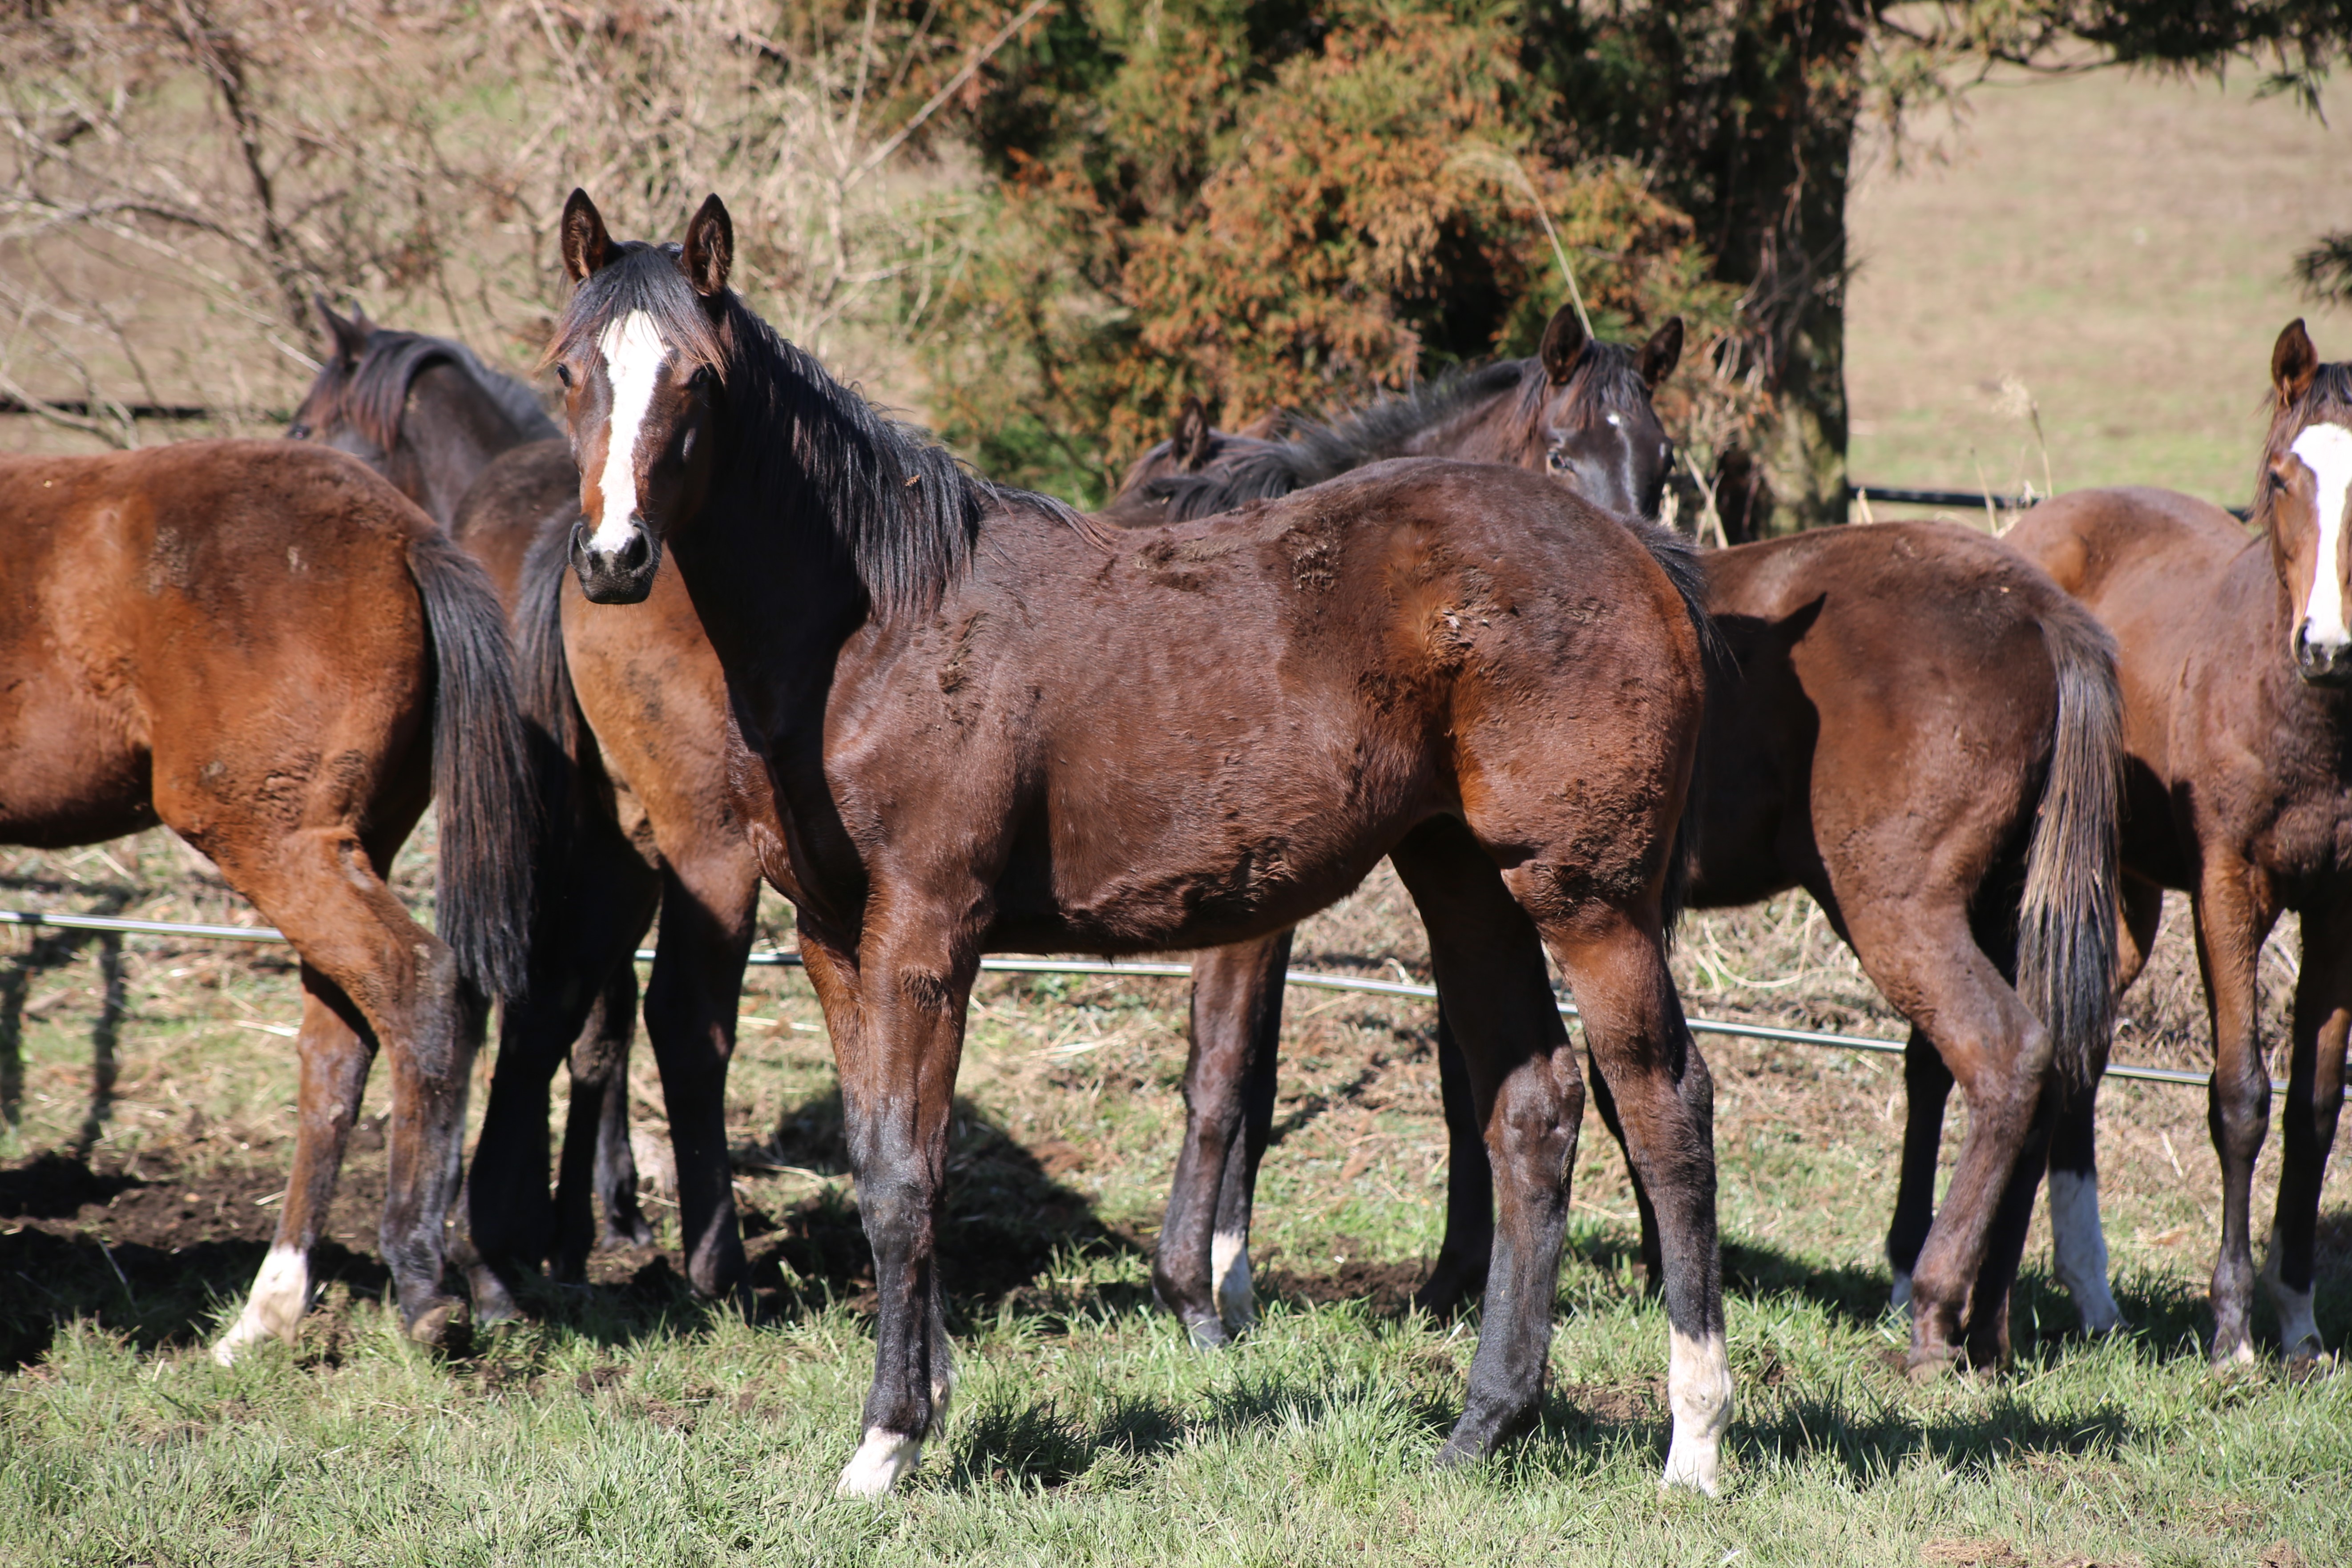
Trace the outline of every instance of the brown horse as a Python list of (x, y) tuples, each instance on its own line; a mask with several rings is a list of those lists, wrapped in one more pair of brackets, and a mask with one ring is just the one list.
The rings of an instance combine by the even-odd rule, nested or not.
[[(509, 1286), (520, 1270), (551, 1261), (559, 1279), (580, 1279), (594, 1245), (651, 1245), (654, 1237), (639, 1208), (627, 1124), (627, 1060), (639, 1000), (634, 952), (659, 897), (658, 861), (639, 853), (630, 829), (644, 819), (626, 781), (611, 779), (564, 663), (561, 628), (541, 624), (559, 602), (550, 592), (526, 593), (525, 564), (534, 540), (564, 537), (576, 513), (577, 470), (528, 385), (488, 368), (461, 343), (341, 318), (320, 302), (331, 349), (289, 432), (359, 456), (446, 522), (488, 570), (511, 617), (529, 597), (536, 620), (525, 631), (524, 708), (540, 755), (545, 834), (535, 877), (541, 905), (531, 925), (532, 985), (506, 1005), (486, 1128), (467, 1186), (467, 1207), (482, 1215), (469, 1229), (477, 1310), (493, 1319), (513, 1315)], [(548, 1082), (568, 1043), (572, 1096), (552, 1215), (548, 1208), (545, 1139)], [(662, 669), (702, 675), (709, 711), (721, 712), (717, 663), (703, 647), (701, 660), (662, 659)], [(613, 730), (614, 695), (647, 689), (635, 679), (591, 683), (586, 698)], [(560, 549), (533, 580), (544, 589), (564, 574)], [(734, 833), (743, 888), (756, 888), (756, 871)], [(613, 954), (608, 963), (583, 966), (579, 954), (591, 947)], [(691, 795), (724, 795), (715, 772)], [(655, 842), (679, 840), (675, 826), (656, 823)], [(688, 747), (677, 761), (690, 763), (716, 746)]]
[[(2046, 1077), (2081, 1097), (2105, 1059), (2111, 972), (2121, 704), (2109, 640), (2093, 619), (2017, 552), (1971, 531), (1931, 524), (1849, 528), (1733, 548), (1705, 556), (1708, 605), (1730, 658), (1710, 683), (1699, 780), (1693, 791), (1691, 902), (1736, 907), (1801, 885), (1813, 896), (1883, 993), (1915, 1022), (1908, 1057), (1915, 1117), (1939, 1120), (1956, 1072), (1971, 1105), (1969, 1135), (1942, 1214), (1932, 1211), (1935, 1139), (1927, 1138), (1924, 1183), (1910, 1163), (1887, 1244), (1899, 1300), (1914, 1306), (1912, 1366), (1926, 1374), (1965, 1351), (1983, 1365), (2007, 1357), (2007, 1311), (2049, 1129), (2036, 1115)], [(1196, 965), (1194, 1110), (1244, 1098), (1255, 1144), (1217, 1172), (1181, 1162), (1161, 1247), (1160, 1293), (1190, 1316), (1211, 1300), (1233, 1328), (1248, 1320), (1248, 1191), (1270, 1110), (1286, 949), (1207, 954)], [(1454, 1145), (1447, 1239), (1418, 1300), (1441, 1310), (1481, 1287), (1493, 1220), (1484, 1152), (1442, 1012), (1439, 1053)], [(1269, 490), (1297, 464), (1276, 445), (1158, 485), (1179, 509), (1210, 511)], [(2116, 1318), (2102, 1267), (2069, 1279), (2087, 1324), (2110, 1327)], [(1172, 1247), (1169, 1232), (1206, 1230), (1213, 1207), (1213, 1243)], [(1646, 397), (1647, 376), (1619, 374), (1620, 398)], [(1607, 1085), (1594, 1082), (1595, 1105), (1616, 1131)], [(1654, 1279), (1657, 1242), (1636, 1174)], [(1391, 405), (1386, 424), (1409, 428), (1404, 410)]]
[[(2284, 1354), (2305, 1363), (2323, 1353), (2311, 1307), (2317, 1204), (2342, 1102), (2347, 1028), (2352, 1021), (2352, 716), (2345, 689), (2352, 678), (2352, 566), (2347, 566), (2347, 496), (2352, 486), (2352, 364), (2322, 364), (2300, 320), (2282, 331), (2273, 355), (2273, 415), (2257, 473), (2254, 537), (2216, 506), (2160, 489), (2089, 490), (2060, 497), (2026, 512), (2008, 537), (2111, 627), (2119, 645), (2129, 763), (2124, 837), (2124, 985), (2137, 975), (2155, 934), (2166, 887), (2189, 893), (2216, 1054), (2208, 1117), (2225, 1180), (2221, 1243), (2211, 1283), (2215, 1363), (2252, 1359), (2251, 1178), (2268, 1123), (2271, 1085), (2256, 1028), (2256, 966), (2262, 944), (2283, 910), (2301, 915), (2303, 956), (2294, 999), (2284, 1164), (2264, 1279), (2278, 1310)], [(2092, 1108), (2087, 1100), (2069, 1109), (2054, 1150), (2053, 1219), (2061, 1256), (2105, 1273), (2092, 1148)], [(1915, 1117), (1910, 1135), (1931, 1178), (1936, 1127)], [(2071, 1202), (2059, 1202), (2058, 1172), (2067, 1173)]]
[[(530, 802), (503, 618), (484, 575), (417, 508), (348, 457), (280, 442), (204, 441), (91, 458), (0, 458), (0, 517), (12, 586), (0, 609), (0, 839), (47, 847), (94, 842), (162, 822), (213, 859), (226, 879), (288, 935), (303, 961), (299, 1116), (294, 1165), (276, 1240), (242, 1313), (215, 1348), (220, 1359), (268, 1334), (291, 1338), (309, 1297), (309, 1266), (375, 1048), (388, 1049), (393, 1077), (389, 1185), (381, 1238), (409, 1335), (439, 1343), (464, 1321), (465, 1304), (442, 1293), (443, 1228), (460, 1160), (466, 1085), (490, 991), (512, 992), (521, 981)], [(432, 798), (439, 800), (439, 937), (412, 920), (382, 875)]]
[(946, 1409), (951, 1373), (933, 1237), (968, 994), (986, 950), (1134, 952), (1220, 944), (1275, 931), (1339, 896), (1388, 853), (1425, 913), (1494, 1152), (1502, 1206), (1489, 1302), (1451, 1458), (1483, 1455), (1534, 1413), (1542, 1383), (1582, 1083), (1543, 969), (1546, 946), (1571, 979), (1660, 1218), (1674, 1344), (1669, 1479), (1710, 1488), (1731, 1394), (1722, 1334), (1708, 1084), (1663, 962), (1662, 904), (1700, 705), (1696, 613), (1664, 566), (1681, 548), (1513, 469), (1423, 460), (1385, 464), (1232, 519), (1100, 538), (1058, 504), (972, 480), (941, 449), (887, 422), (751, 314), (727, 288), (732, 227), (715, 196), (693, 217), (682, 247), (614, 244), (582, 192), (563, 216), (565, 268), (576, 285), (551, 347), (583, 479), (573, 563), (592, 600), (640, 601), (671, 556), (719, 657), (742, 743), (765, 772), (772, 814), (751, 826), (764, 872), (798, 907), (801, 949), (827, 1015), (879, 1299), (877, 1371), (844, 1492), (879, 1493), (912, 1463)]

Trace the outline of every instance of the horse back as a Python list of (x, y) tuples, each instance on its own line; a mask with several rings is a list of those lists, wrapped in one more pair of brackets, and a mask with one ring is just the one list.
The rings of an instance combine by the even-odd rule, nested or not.
[(385, 756), (413, 742), (429, 705), (430, 666), (421, 605), (408, 570), (408, 549), (431, 521), (359, 462), (322, 448), (282, 441), (202, 441), (89, 458), (0, 459), (0, 518), (15, 592), (0, 596), (0, 660), (16, 677), (0, 694), (0, 838), (40, 844), (87, 842), (164, 820), (191, 836), (247, 795), (292, 821), (313, 813), (322, 796), (364, 814)]

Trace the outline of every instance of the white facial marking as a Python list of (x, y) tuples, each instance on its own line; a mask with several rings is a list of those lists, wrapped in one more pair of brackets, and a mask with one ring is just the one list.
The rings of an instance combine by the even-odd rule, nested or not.
[(2109, 1259), (2100, 1218), (2096, 1173), (2051, 1170), (2049, 1176), (2049, 1206), (2053, 1242), (2053, 1268), (2078, 1310), (2086, 1333), (2106, 1333), (2123, 1326), (2123, 1317), (2112, 1294), (2108, 1279)]
[(1253, 1279), (1245, 1234), (1220, 1232), (1213, 1235), (1212, 1252), (1213, 1280), (1220, 1316), (1228, 1331), (1238, 1332), (1257, 1323)]
[(1723, 1331), (1717, 1329), (1701, 1339), (1670, 1329), (1669, 1404), (1673, 1414), (1673, 1436), (1660, 1487), (1686, 1486), (1711, 1497), (1717, 1494), (1717, 1471), (1720, 1445), (1731, 1417), (1734, 1391)]
[(2352, 491), (2352, 432), (2336, 424), (2315, 424), (2300, 433), (2289, 450), (2315, 475), (2315, 500), (2319, 532), (2314, 579), (2302, 629), (2305, 645), (2329, 653), (2352, 644), (2352, 628), (2347, 628), (2340, 562), (2347, 491)]
[(2279, 1276), (2279, 1237), (2274, 1225), (2261, 1276), (2278, 1314), (2283, 1352), (2287, 1357), (2325, 1355), (2323, 1343), (2316, 1327), (2313, 1309), (2314, 1294), (2310, 1289), (2297, 1290), (2284, 1286)]
[(1912, 1300), (1913, 1284), (1911, 1272), (1905, 1270), (1895, 1270), (1890, 1296), (1890, 1307), (1908, 1310)]
[(893, 1434), (881, 1426), (869, 1427), (855, 1457), (842, 1473), (835, 1493), (837, 1498), (878, 1498), (887, 1493), (898, 1479), (919, 1464), (922, 1448), (921, 1439)]
[(268, 1252), (239, 1318), (213, 1349), (214, 1359), (224, 1366), (233, 1364), (238, 1351), (245, 1346), (274, 1336), (290, 1342), (309, 1304), (310, 1276), (305, 1250), (278, 1245)]
[(602, 513), (588, 543), (593, 550), (607, 553), (617, 551), (629, 537), (631, 520), (638, 509), (635, 468), (635, 449), (641, 428), (668, 351), (646, 311), (634, 310), (608, 325), (598, 340), (613, 395), (607, 446), (601, 480)]
[(1617, 413), (1612, 411), (1605, 414), (1605, 422), (1612, 427), (1621, 427), (1622, 424), (1622, 416)]

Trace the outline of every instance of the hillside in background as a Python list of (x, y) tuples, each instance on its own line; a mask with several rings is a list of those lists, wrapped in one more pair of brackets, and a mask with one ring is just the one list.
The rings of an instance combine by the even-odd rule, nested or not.
[(2250, 79), (2226, 88), (2136, 75), (2103, 74), (2061, 80), (1995, 80), (1972, 92), (1964, 128), (1937, 139), (1946, 162), (1893, 169), (1883, 146), (1874, 148), (1849, 205), (1850, 242), (1858, 269), (1848, 293), (1847, 378), (1853, 423), (1849, 470), (1860, 483), (1971, 489), (1978, 472), (2000, 489), (2044, 479), (2027, 421), (2001, 406), (2003, 378), (2021, 380), (2039, 405), (2056, 488), (2154, 483), (2238, 506), (2248, 499), (2272, 342), (2288, 320), (2305, 315), (2325, 357), (2352, 359), (2352, 312), (2311, 304), (2289, 274), (2294, 258), (2320, 231), (2352, 225), (2352, 190), (2344, 178), (2346, 88), (2332, 88), (2326, 126), (2284, 97), (2257, 98)]

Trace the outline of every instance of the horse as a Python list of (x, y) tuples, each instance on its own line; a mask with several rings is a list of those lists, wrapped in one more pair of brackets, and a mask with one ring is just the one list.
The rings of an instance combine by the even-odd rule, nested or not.
[[(1990, 1366), (2009, 1357), (2008, 1305), (2057, 1101), (2084, 1102), (2106, 1056), (2122, 723), (2112, 644), (2094, 618), (2016, 552), (1966, 528), (1931, 524), (1858, 525), (1706, 554), (1706, 604), (1728, 657), (1712, 673), (1692, 812), (1689, 902), (1698, 908), (1735, 907), (1804, 887), (1883, 993), (1915, 1023), (1906, 1056), (1914, 1124), (1938, 1121), (1956, 1073), (1969, 1100), (1970, 1126), (1943, 1212), (1933, 1212), (1936, 1137), (1910, 1145), (1887, 1245), (1896, 1302), (1913, 1308), (1910, 1368), (1924, 1377), (1961, 1358)], [(1247, 1248), (1252, 1183), (1270, 1119), (1286, 945), (1196, 960), (1195, 1041), (1211, 1043), (1189, 1086), (1202, 1107), (1241, 1098), (1251, 1142), (1219, 1172), (1181, 1163), (1169, 1226), (1215, 1213), (1207, 1264), (1160, 1283), (1163, 1298), (1213, 1303), (1228, 1333), (1253, 1318)], [(1399, 399), (1293, 447), (1263, 445), (1141, 486), (1180, 515), (1206, 515), (1341, 468), (1348, 450), (1447, 450), (1454, 389), (1439, 387), (1419, 410)], [(1481, 1288), (1493, 1219), (1484, 1152), (1441, 1004), (1438, 1055), (1453, 1144), (1446, 1237), (1416, 1303), (1444, 1312)], [(1646, 401), (1652, 350), (1591, 343), (1550, 381), (1611, 375), (1611, 409)], [(2119, 1322), (2102, 1259), (2061, 1248), (2061, 1274), (2091, 1330)], [(1485, 428), (1481, 448), (1560, 474), (1564, 466), (1531, 437), (1496, 444)], [(1645, 1255), (1656, 1278), (1658, 1239), (1636, 1174)], [(1629, 445), (1662, 486), (1665, 457), (1639, 437)], [(1617, 1131), (1606, 1084), (1594, 1082), (1595, 1106)]]
[[(639, 1003), (635, 953), (660, 894), (658, 873), (628, 840), (633, 793), (582, 749), (596, 744), (563, 661), (559, 632), (535, 624), (522, 638), (524, 712), (541, 753), (538, 772), (546, 826), (534, 874), (541, 906), (531, 923), (532, 985), (505, 1007), (488, 1108), (464, 1199), (470, 1216), (465, 1257), (479, 1315), (491, 1321), (516, 1315), (509, 1287), (524, 1264), (552, 1263), (557, 1279), (580, 1280), (594, 1247), (652, 1246), (655, 1237), (641, 1210), (629, 1137), (627, 1062)], [(436, 515), (488, 569), (511, 619), (526, 599), (524, 566), (534, 540), (569, 529), (578, 484), (566, 448), (527, 384), (490, 369), (461, 342), (341, 317), (318, 300), (331, 350), (288, 432), (358, 456)], [(547, 1195), (547, 1089), (567, 1044), (572, 1092), (551, 1215)], [(577, 956), (589, 944), (608, 952), (605, 963), (583, 967)], [(592, 684), (588, 700), (598, 702), (626, 685)], [(705, 656), (711, 689), (717, 689), (716, 662)]]
[[(214, 1350), (224, 1363), (265, 1337), (293, 1338), (310, 1291), (309, 1253), (318, 1240), (373, 1058), (381, 1045), (392, 1062), (388, 1191), (380, 1237), (406, 1334), (423, 1343), (449, 1344), (467, 1327), (467, 1303), (442, 1292), (443, 1228), (460, 1160), (467, 1075), (492, 994), (512, 994), (524, 979), (520, 935), (529, 907), (532, 805), (503, 617), (480, 569), (391, 485), (346, 456), (285, 442), (199, 441), (98, 457), (0, 459), (0, 537), (6, 541), (12, 592), (0, 595), (0, 664), (12, 673), (0, 701), (0, 839), (46, 847), (90, 843), (163, 823), (200, 851), (290, 941), (301, 961), (300, 1090), (294, 1165), (274, 1242), (247, 1301)], [(383, 877), (429, 800), (439, 801), (438, 936), (410, 917)]]
[[(2006, 536), (2112, 630), (2120, 650), (2127, 763), (2118, 992), (2136, 979), (2156, 934), (2165, 888), (2189, 893), (2215, 1051), (2208, 1119), (2224, 1179), (2221, 1239), (2210, 1284), (2215, 1365), (2252, 1361), (2251, 1173), (2267, 1131), (2272, 1089), (2256, 1027), (2256, 961), (2281, 911), (2301, 915), (2302, 959), (2295, 994), (2280, 1189), (2263, 1279), (2276, 1308), (2288, 1363), (2309, 1367), (2325, 1351), (2313, 1315), (2315, 1238), (2321, 1186), (2342, 1103), (2347, 1026), (2352, 1026), (2352, 887), (2344, 847), (2352, 841), (2352, 629), (2347, 629), (2347, 491), (2352, 485), (2352, 363), (2323, 364), (2300, 319), (2284, 329), (2273, 348), (2271, 421), (2257, 469), (2252, 535), (2218, 506), (2159, 489), (2073, 491), (2028, 510)], [(2052, 1220), (2060, 1252), (2104, 1263), (2093, 1133), (2095, 1107), (2088, 1096), (2068, 1107), (2053, 1139)], [(1932, 1175), (1937, 1124), (1916, 1117), (1907, 1131), (1906, 1180)]]
[(969, 991), (986, 950), (1139, 952), (1221, 944), (1277, 931), (1340, 895), (1389, 854), (1426, 915), (1499, 1178), (1496, 1276), (1449, 1462), (1483, 1457), (1535, 1413), (1543, 1380), (1582, 1083), (1543, 967), (1547, 948), (1570, 979), (1662, 1222), (1675, 1431), (1663, 1479), (1711, 1490), (1733, 1391), (1723, 1342), (1708, 1080), (1664, 963), (1664, 904), (1701, 702), (1698, 618), (1680, 540), (1627, 525), (1535, 474), (1430, 459), (1392, 461), (1230, 518), (1112, 535), (1055, 502), (973, 479), (930, 441), (882, 417), (731, 293), (732, 222), (713, 195), (674, 246), (614, 242), (585, 192), (572, 193), (561, 225), (570, 296), (549, 349), (583, 480), (572, 563), (594, 603), (641, 602), (671, 562), (722, 664), (740, 743), (768, 784), (750, 834), (767, 879), (796, 904), (801, 950), (833, 1037), (862, 1216), (876, 1256), (878, 1361), (843, 1494), (879, 1495), (912, 1465), (946, 1411), (953, 1379), (933, 1237)]
[(331, 349), (286, 433), (347, 452), (383, 475), (446, 529), (465, 492), (494, 458), (523, 443), (555, 439), (559, 434), (529, 384), (489, 369), (467, 347), (451, 340), (378, 328), (361, 311), (343, 319), (320, 296), (313, 300), (330, 334)]

